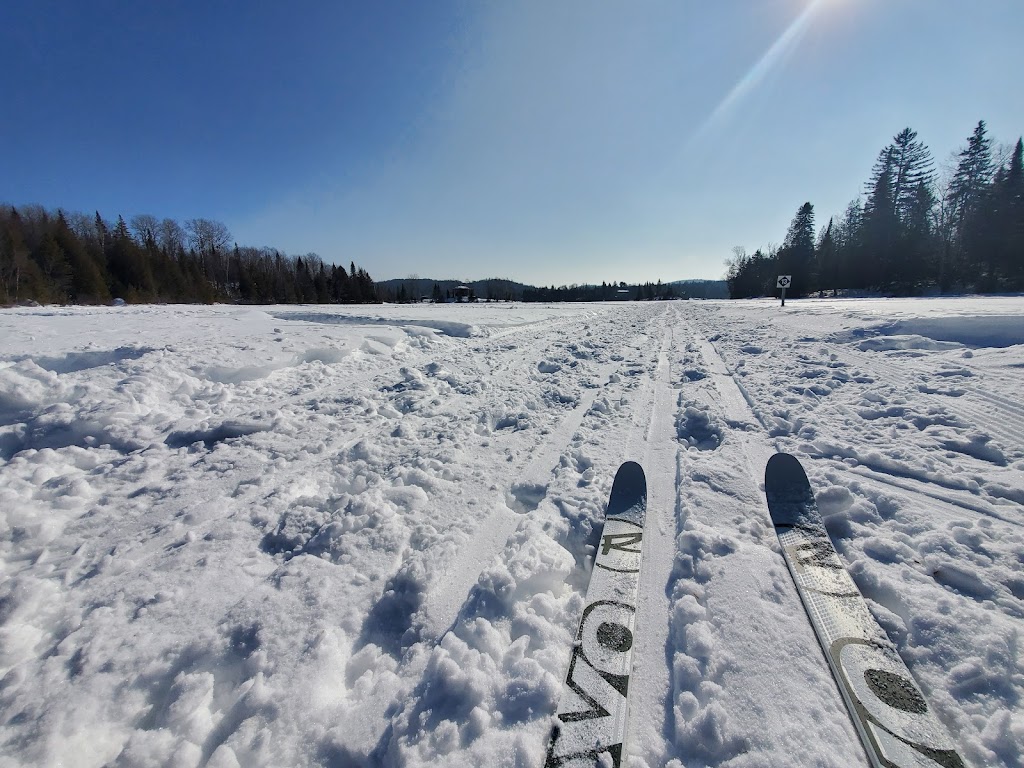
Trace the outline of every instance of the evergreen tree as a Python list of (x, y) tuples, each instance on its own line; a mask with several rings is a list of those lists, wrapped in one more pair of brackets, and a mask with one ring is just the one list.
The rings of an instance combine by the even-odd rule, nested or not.
[(44, 235), (38, 247), (33, 250), (32, 257), (38, 266), (44, 282), (38, 288), (37, 293), (33, 298), (44, 303), (64, 303), (68, 301), (72, 278), (70, 268), (66, 255), (52, 233), (47, 231)]
[(935, 198), (930, 186), (925, 180), (920, 180), (904, 211), (900, 237), (898, 242), (900, 254), (894, 265), (893, 272), (894, 290), (902, 295), (918, 293), (920, 285), (927, 280), (929, 275), (934, 274), (933, 258), (936, 248), (932, 226), (932, 212), (935, 206)]
[(778, 266), (779, 274), (791, 274), (793, 282), (787, 290), (793, 298), (804, 295), (815, 289), (814, 264), (814, 213), (812, 203), (806, 202), (798, 210), (789, 228), (783, 245), (778, 254)]
[(15, 302), (25, 297), (24, 288), (32, 282), (30, 273), (33, 269), (38, 270), (29, 257), (30, 251), (25, 243), (21, 218), (16, 209), (12, 208), (0, 227), (0, 298), (5, 303)]
[(145, 254), (133, 240), (123, 219), (119, 215), (117, 224), (109, 238), (109, 244), (106, 250), (107, 256), (107, 268), (112, 290), (117, 295), (130, 302), (141, 302), (154, 301), (156, 294), (155, 285), (151, 267)]
[(953, 229), (954, 245), (954, 257), (953, 272), (956, 277), (963, 280), (980, 267), (984, 255), (983, 250), (988, 238), (985, 230), (984, 209), (987, 200), (993, 173), (991, 154), (991, 141), (987, 136), (985, 121), (981, 120), (977, 125), (965, 148), (960, 152), (958, 165), (948, 192)]
[(325, 304), (330, 302), (330, 296), (329, 285), (325, 265), (321, 262), (314, 278), (314, 286), (317, 303)]
[(864, 287), (882, 288), (888, 285), (891, 279), (891, 265), (895, 258), (896, 243), (899, 229), (893, 190), (895, 170), (895, 150), (890, 144), (880, 154), (873, 169), (869, 192), (864, 208), (861, 236), (864, 249), (862, 266)]
[(343, 265), (334, 265), (332, 269), (332, 300), (337, 303), (349, 303), (351, 300), (351, 288), (349, 282), (349, 277)]
[(54, 238), (66, 256), (70, 272), (69, 301), (78, 304), (108, 303), (111, 298), (106, 283), (103, 263), (96, 260), (86, 247), (85, 243), (72, 231), (63, 212), (59, 211), (54, 230)]
[(839, 278), (836, 240), (833, 231), (833, 220), (831, 217), (826, 227), (822, 232), (815, 249), (816, 263), (815, 271), (817, 276), (816, 285), (818, 289), (823, 291), (831, 289), (835, 297), (839, 284)]
[(894, 208), (894, 214), (901, 223), (906, 225), (920, 203), (919, 190), (922, 185), (930, 189), (934, 176), (932, 156), (927, 146), (917, 140), (917, 133), (908, 127), (895, 136), (891, 145), (892, 151), (892, 200)]
[(993, 259), (1005, 281), (1007, 290), (1021, 290), (1024, 286), (1024, 142), (1019, 138), (1007, 166), (998, 173), (994, 186), (992, 197), (994, 209), (992, 213), (992, 226), (995, 241)]
[(836, 248), (836, 284), (833, 288), (862, 288), (865, 284), (861, 260), (862, 246), (863, 207), (858, 197), (849, 203), (833, 234)]

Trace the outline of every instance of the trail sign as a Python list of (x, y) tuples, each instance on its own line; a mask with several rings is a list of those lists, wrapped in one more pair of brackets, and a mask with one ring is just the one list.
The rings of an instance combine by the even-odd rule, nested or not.
[(786, 288), (790, 286), (792, 282), (792, 275), (779, 275), (777, 278), (777, 287), (781, 289), (781, 306), (785, 307), (785, 298)]

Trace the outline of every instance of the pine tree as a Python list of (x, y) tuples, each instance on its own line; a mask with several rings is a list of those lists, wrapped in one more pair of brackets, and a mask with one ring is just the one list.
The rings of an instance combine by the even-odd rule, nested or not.
[(96, 260), (87, 248), (85, 243), (72, 231), (63, 212), (59, 210), (54, 229), (54, 236), (67, 258), (71, 276), (69, 291), (69, 301), (78, 304), (108, 303), (111, 299), (104, 275), (104, 265)]
[(151, 266), (146, 255), (133, 240), (123, 219), (120, 215), (113, 232), (110, 236), (107, 251), (107, 266), (113, 292), (129, 302), (145, 302), (155, 300), (156, 288)]
[(987, 240), (983, 210), (985, 205), (993, 175), (993, 166), (991, 156), (991, 140), (987, 137), (985, 123), (982, 119), (977, 125), (965, 148), (960, 152), (958, 165), (948, 193), (954, 236), (954, 270), (957, 277), (965, 279), (970, 271), (978, 269), (983, 258), (983, 250)]
[(30, 251), (25, 244), (21, 218), (16, 209), (11, 208), (9, 214), (0, 224), (0, 300), (5, 304), (15, 302), (26, 297), (22, 290), (29, 271), (34, 265), (29, 258)]
[(779, 274), (791, 274), (793, 281), (788, 291), (793, 298), (801, 296), (815, 289), (814, 264), (814, 215), (813, 206), (809, 201), (800, 207), (791, 223), (782, 248), (779, 252)]
[(862, 268), (864, 272), (863, 283), (865, 287), (882, 288), (891, 281), (891, 264), (895, 257), (896, 241), (899, 229), (893, 190), (895, 170), (895, 150), (890, 144), (880, 154), (873, 169), (869, 192), (864, 208), (862, 230), (862, 242), (864, 249)]
[(920, 202), (919, 191), (920, 186), (930, 187), (934, 178), (933, 159), (927, 146), (917, 140), (917, 133), (908, 127), (895, 136), (891, 145), (892, 151), (892, 193), (893, 213), (905, 226)]
[(836, 246), (836, 286), (846, 288), (862, 288), (866, 285), (861, 261), (862, 255), (862, 239), (863, 207), (858, 197), (849, 203), (833, 234)]
[(816, 261), (816, 283), (819, 290), (832, 290), (834, 297), (837, 293), (839, 283), (837, 247), (833, 231), (833, 219), (830, 217), (828, 224), (821, 234), (815, 249)]
[(1008, 163), (998, 174), (992, 196), (994, 206), (993, 217), (993, 227), (997, 238), (994, 257), (1009, 290), (1019, 290), (1024, 288), (1024, 142), (1019, 138)]
[(932, 267), (933, 255), (936, 251), (932, 227), (932, 212), (935, 206), (935, 198), (930, 186), (925, 180), (920, 180), (904, 211), (899, 240), (899, 255), (894, 263), (892, 272), (895, 292), (906, 295), (918, 293), (920, 287), (934, 271)]
[(40, 294), (35, 297), (39, 301), (49, 303), (66, 303), (69, 297), (69, 293), (72, 282), (71, 269), (64, 251), (55, 238), (52, 232), (46, 231), (38, 247), (33, 250), (32, 257), (38, 266), (43, 278), (43, 285), (39, 286)]

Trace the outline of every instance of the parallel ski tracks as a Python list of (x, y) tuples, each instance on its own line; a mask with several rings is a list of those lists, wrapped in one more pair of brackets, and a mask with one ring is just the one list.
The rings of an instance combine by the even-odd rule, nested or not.
[[(470, 540), (460, 547), (454, 559), (441, 564), (434, 563), (431, 569), (437, 576), (417, 613), (420, 634), (419, 643), (408, 650), (399, 661), (398, 676), (410, 682), (422, 675), (428, 651), (450, 631), (484, 568), (497, 557), (523, 518), (522, 512), (529, 512), (547, 493), (547, 486), (558, 467), (560, 458), (581, 426), (594, 401), (607, 390), (610, 375), (629, 363), (621, 353), (627, 348), (638, 349), (650, 331), (642, 328), (606, 362), (601, 363), (588, 376), (601, 385), (586, 388), (577, 403), (545, 437), (543, 442), (525, 454), (526, 461), (502, 477), (513, 477), (512, 488), (524, 488), (523, 495), (519, 500), (508, 488), (500, 488), (492, 494), (491, 511), (475, 522)], [(395, 690), (381, 689), (370, 699), (361, 703), (362, 723), (379, 722), (382, 728), (387, 725), (385, 712), (394, 700)], [(649, 400), (642, 398), (631, 406), (631, 419), (643, 418), (645, 429), (652, 414)], [(351, 743), (362, 750), (372, 747), (380, 733), (353, 733)], [(532, 489), (536, 495), (532, 500), (528, 497)], [(524, 354), (520, 351), (516, 355), (521, 361)], [(648, 321), (648, 328), (658, 319)]]
[[(545, 326), (540, 339), (534, 326), (518, 326), (503, 333), (471, 341), (471, 352), (462, 344), (454, 341), (442, 354), (418, 353), (405, 360), (390, 361), (382, 368), (352, 372), (346, 369), (331, 381), (258, 406), (211, 413), (204, 421), (221, 423), (259, 419), (274, 411), (297, 406), (312, 408), (334, 401), (338, 394), (372, 388), (379, 391), (399, 379), (401, 369), (436, 362), (444, 366), (462, 365), (467, 360), (494, 360), (487, 350), (496, 346), (499, 354), (517, 355), (514, 340), (523, 336), (528, 347), (545, 348), (562, 340), (566, 326), (584, 328), (586, 320), (571, 316)], [(192, 488), (188, 508), (195, 509), (215, 504), (222, 508), (222, 514), (230, 514), (243, 503), (252, 504), (262, 491), (268, 457), (259, 441), (262, 430), (253, 435), (239, 439), (253, 441), (250, 460), (233, 466), (225, 472), (209, 475), (211, 482), (198, 493)], [(156, 500), (149, 509), (135, 516), (124, 514), (118, 519), (118, 558), (132, 561), (135, 567), (141, 567), (168, 555), (162, 548), (150, 546), (150, 539), (168, 524), (166, 511), (180, 504), (171, 491)], [(388, 424), (378, 419), (368, 423), (355, 416), (351, 421), (355, 429), (338, 429), (331, 433), (321, 449), (290, 457), (287, 469), (275, 474), (275, 487), (281, 487), (311, 476), (312, 470), (330, 458), (345, 454), (362, 441), (380, 433)], [(74, 573), (87, 571), (107, 555), (107, 549), (90, 547), (89, 552), (72, 545), (67, 558), (56, 557), (53, 574), (72, 579)], [(209, 451), (180, 454), (167, 462), (166, 476), (171, 478), (178, 469), (212, 459)], [(98, 516), (69, 521), (64, 537), (82, 537), (85, 530), (105, 523)], [(135, 461), (145, 461), (145, 457), (130, 453), (120, 463), (127, 468)], [(204, 536), (215, 521), (196, 526), (195, 535)], [(578, 422), (586, 408), (573, 410), (566, 420)], [(488, 549), (492, 555), (504, 545), (498, 536)], [(586, 390), (588, 406), (598, 395), (600, 390)], [(138, 486), (137, 493), (147, 493), (151, 480)], [(514, 522), (517, 516), (500, 504), (504, 514)], [(550, 439), (560, 440), (563, 430), (558, 430)], [(612, 369), (619, 363), (610, 363), (606, 367)]]
[(678, 500), (677, 458), (679, 450), (674, 431), (674, 417), (678, 394), (671, 382), (671, 360), (676, 351), (676, 331), (681, 315), (671, 302), (659, 319), (661, 338), (657, 366), (643, 410), (638, 410), (636, 415), (646, 417), (632, 430), (625, 459), (640, 457), (648, 476), (648, 506), (644, 545), (645, 553), (640, 576), (640, 600), (637, 613), (637, 631), (633, 673), (631, 680), (628, 754), (639, 754), (649, 765), (664, 764), (662, 725), (670, 686), (670, 671), (664, 660), (668, 642), (670, 607), (666, 589), (671, 579), (675, 558)]
[[(856, 369), (873, 380), (871, 387), (891, 387), (893, 391), (917, 403), (922, 403), (946, 413), (951, 420), (948, 429), (961, 430), (965, 453), (977, 452), (976, 458), (985, 455), (984, 449), (974, 451), (969, 442), (979, 434), (988, 436), (1012, 458), (1024, 457), (1024, 407), (1003, 396), (993, 392), (982, 384), (984, 374), (961, 377), (936, 375), (932, 365), (927, 366), (912, 359), (900, 359), (899, 364), (875, 351), (864, 351), (830, 342), (815, 340), (818, 357), (828, 355), (829, 361), (795, 360), (806, 365), (825, 367), (835, 359), (844, 364), (843, 370)], [(810, 407), (812, 411), (821, 408), (844, 412), (851, 420), (860, 421), (857, 404), (848, 402), (839, 389), (830, 396), (822, 398)], [(736, 380), (737, 386), (753, 410), (754, 406), (740, 382)], [(729, 372), (723, 360), (723, 370)]]

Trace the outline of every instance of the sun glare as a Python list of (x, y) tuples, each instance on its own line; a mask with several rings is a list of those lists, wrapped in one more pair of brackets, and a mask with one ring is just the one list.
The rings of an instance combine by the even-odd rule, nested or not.
[(691, 146), (699, 142), (715, 127), (723, 122), (735, 110), (739, 103), (759, 86), (772, 71), (778, 68), (793, 51), (805, 33), (816, 10), (823, 5), (838, 4), (844, 0), (812, 0), (766, 51), (736, 83), (713, 110), (689, 142)]

